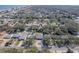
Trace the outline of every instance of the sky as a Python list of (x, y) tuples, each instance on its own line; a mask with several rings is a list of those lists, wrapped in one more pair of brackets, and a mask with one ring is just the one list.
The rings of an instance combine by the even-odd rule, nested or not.
[(4, 4), (11, 5), (42, 5), (40, 4), (45, 5), (79, 5), (79, 0), (0, 0), (0, 5), (6, 5)]

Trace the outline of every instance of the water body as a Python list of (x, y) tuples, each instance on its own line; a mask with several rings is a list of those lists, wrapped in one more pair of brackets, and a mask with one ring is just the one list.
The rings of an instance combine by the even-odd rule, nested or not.
[(0, 10), (6, 10), (12, 8), (14, 8), (19, 7), (17, 8), (22, 7), (26, 5), (0, 5)]

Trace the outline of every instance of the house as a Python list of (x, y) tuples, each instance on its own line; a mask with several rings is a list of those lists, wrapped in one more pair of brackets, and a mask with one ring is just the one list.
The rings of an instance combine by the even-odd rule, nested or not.
[(19, 36), (18, 40), (25, 40), (26, 37), (22, 36)]
[(20, 34), (20, 35), (25, 38), (25, 40), (28, 38), (32, 38), (32, 32), (27, 32), (25, 31)]
[(77, 32), (77, 35), (79, 35), (79, 32)]
[(16, 34), (11, 34), (11, 39), (17, 39), (21, 36), (20, 35)]
[(6, 39), (11, 39), (11, 35), (7, 34), (5, 34), (3, 38)]
[(77, 32), (77, 36), (79, 39), (79, 32)]
[(24, 31), (24, 32), (16, 34), (6, 34), (4, 35), (4, 39), (15, 39), (22, 40), (26, 40), (26, 38), (31, 37), (29, 36), (33, 33), (29, 32)]
[(13, 34), (11, 38), (12, 39), (23, 40), (27, 39), (26, 38), (26, 35), (20, 34)]
[(44, 39), (44, 37), (42, 33), (34, 33), (36, 39), (40, 40)]

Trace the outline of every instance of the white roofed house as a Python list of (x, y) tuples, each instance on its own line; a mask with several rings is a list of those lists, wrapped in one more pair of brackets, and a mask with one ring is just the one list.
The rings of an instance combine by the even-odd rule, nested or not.
[(78, 37), (79, 39), (79, 32), (73, 32), (72, 34), (76, 37)]
[(18, 39), (21, 40), (26, 40), (30, 38), (34, 38), (33, 33), (31, 32), (27, 32), (25, 31), (19, 34), (20, 35)]
[(27, 37), (22, 34), (6, 34), (4, 37), (4, 39), (10, 39), (21, 40), (25, 40), (26, 38)]
[(6, 39), (11, 39), (11, 35), (7, 34), (5, 34), (3, 38)]
[(77, 36), (79, 39), (79, 32), (77, 32)]
[(35, 38), (38, 40), (42, 40), (44, 37), (43, 38), (43, 33), (34, 33)]
[(20, 35), (19, 39), (26, 40), (27, 39), (30, 32), (29, 32), (23, 31), (25, 32), (20, 33)]
[(20, 36), (19, 36), (18, 40), (25, 40), (26, 38), (27, 37), (22, 35)]
[(15, 36), (14, 34), (12, 38), (19, 40), (26, 40), (27, 34), (15, 34)]
[(25, 40), (29, 38), (33, 38), (34, 36), (33, 37), (32, 32), (28, 32), (24, 31), (24, 32), (16, 34), (5, 34), (4, 37), (6, 39), (12, 39), (21, 40)]
[(17, 39), (21, 36), (20, 35), (16, 34), (11, 34), (11, 39)]

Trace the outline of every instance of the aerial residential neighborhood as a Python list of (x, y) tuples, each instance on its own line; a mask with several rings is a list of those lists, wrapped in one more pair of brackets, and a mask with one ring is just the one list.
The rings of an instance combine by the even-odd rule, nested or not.
[(44, 6), (40, 5), (30, 5), (26, 6), (28, 5), (24, 6), (16, 7), (15, 8), (10, 7), (9, 9), (1, 10), (0, 13), (0, 53), (79, 53), (79, 6), (76, 6), (72, 5), (74, 6), (56, 5), (42, 5)]

